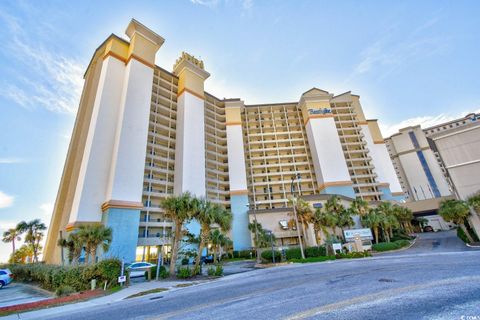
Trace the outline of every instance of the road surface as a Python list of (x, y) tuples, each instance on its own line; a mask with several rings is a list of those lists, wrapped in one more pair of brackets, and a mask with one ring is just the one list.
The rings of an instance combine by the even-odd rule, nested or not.
[(43, 290), (36, 289), (35, 287), (19, 283), (14, 282), (0, 289), (0, 307), (15, 305), (43, 300), (52, 297), (48, 293)]
[[(456, 240), (453, 232), (442, 233), (422, 234), (411, 249), (373, 258), (346, 260), (309, 264), (296, 264), (232, 275), (213, 282), (170, 292), (166, 292), (69, 313), (67, 319), (219, 319), (429, 319), (480, 319), (480, 251), (467, 248)], [(52, 319), (65, 319), (66, 314), (60, 314)]]

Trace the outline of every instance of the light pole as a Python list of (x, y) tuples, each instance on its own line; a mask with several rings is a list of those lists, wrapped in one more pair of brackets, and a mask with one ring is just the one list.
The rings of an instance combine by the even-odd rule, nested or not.
[(295, 196), (294, 188), (294, 184), (295, 180), (301, 181), (301, 177), (299, 173), (295, 174), (291, 179), (291, 189), (293, 205), (294, 218), (295, 220), (300, 249), (301, 251), (301, 255), (302, 259), (306, 259), (305, 258), (302, 241), (300, 233), (300, 231), (297, 214), (296, 207), (296, 202), (297, 200)]
[[(258, 264), (261, 262), (260, 259), (258, 244), (258, 230), (257, 226), (258, 222), (257, 223), (256, 211), (254, 207), (253, 211), (254, 217), (254, 223), (255, 237), (255, 241), (256, 259), (256, 263)], [(250, 204), (245, 205), (250, 209)]]

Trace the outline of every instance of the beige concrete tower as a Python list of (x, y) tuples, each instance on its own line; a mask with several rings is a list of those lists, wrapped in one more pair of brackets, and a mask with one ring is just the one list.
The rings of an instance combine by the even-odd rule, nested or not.
[(175, 159), (175, 173), (174, 192), (177, 194), (188, 191), (197, 196), (205, 196), (206, 191), (205, 180), (205, 130), (204, 125), (205, 112), (204, 81), (209, 77), (209, 73), (204, 70), (203, 62), (184, 52), (177, 61), (174, 67), (174, 74), (178, 76), (177, 115), (177, 128)]
[(57, 244), (60, 233), (72, 232), (81, 225), (100, 223), (112, 228), (113, 240), (108, 254), (128, 260), (133, 260), (136, 246), (140, 211), (142, 207), (142, 189), (152, 81), (156, 53), (165, 40), (135, 20), (132, 20), (125, 31), (131, 42), (112, 35), (97, 49), (86, 73), (86, 81), (67, 161), (60, 186), (45, 250), (45, 261), (58, 263), (61, 258)]

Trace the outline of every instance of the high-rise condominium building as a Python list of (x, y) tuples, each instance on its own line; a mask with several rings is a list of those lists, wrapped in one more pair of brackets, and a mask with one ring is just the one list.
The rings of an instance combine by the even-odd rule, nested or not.
[[(406, 204), (419, 215), (424, 215), (433, 223), (433, 219), (440, 220), (440, 224), (445, 224), (442, 219), (434, 218), (439, 204), (439, 199), (432, 201), (426, 200), (448, 196), (465, 200), (470, 196), (480, 191), (480, 114), (471, 113), (462, 118), (423, 129), (419, 126), (405, 128), (385, 140), (389, 152), (407, 201), (419, 203)], [(469, 220), (472, 227), (480, 234), (480, 221), (476, 215), (472, 215)]]
[[(126, 30), (129, 42), (112, 34), (96, 50), (85, 74), (85, 83), (45, 248), (45, 260), (59, 263), (62, 255), (56, 241), (85, 224), (103, 224), (113, 229), (113, 241), (108, 254), (130, 260), (156, 255), (157, 250), (168, 248), (172, 223), (159, 206), (165, 197), (187, 191), (220, 204), (232, 211), (234, 218), (230, 236), (236, 249), (252, 248), (248, 212), (287, 208), (292, 177), (298, 177), (294, 184), (304, 197), (310, 197), (338, 194), (345, 199), (359, 197), (369, 201), (404, 198), (376, 120), (365, 119), (358, 96), (348, 92), (336, 96), (326, 91), (314, 88), (302, 94), (299, 101), (256, 105), (246, 105), (241, 99), (220, 99), (204, 91), (204, 82), (209, 76), (202, 61), (184, 52), (175, 63), (172, 73), (155, 65), (155, 54), (164, 42), (163, 38), (133, 19)], [(191, 223), (187, 228), (192, 232), (198, 232), (198, 225)]]

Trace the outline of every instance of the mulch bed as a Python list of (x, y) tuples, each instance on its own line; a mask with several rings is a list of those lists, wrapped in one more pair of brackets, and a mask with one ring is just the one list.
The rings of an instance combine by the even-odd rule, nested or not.
[(68, 296), (47, 299), (35, 302), (21, 304), (12, 306), (0, 307), (0, 314), (5, 313), (9, 313), (19, 311), (25, 311), (33, 309), (49, 307), (63, 304), (75, 301), (75, 302), (88, 299), (102, 295), (106, 292), (102, 290), (98, 289), (93, 291), (86, 291), (78, 293), (72, 294)]

